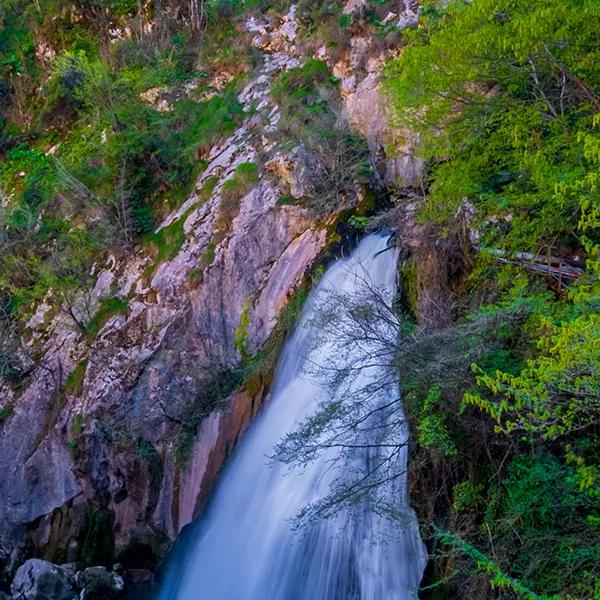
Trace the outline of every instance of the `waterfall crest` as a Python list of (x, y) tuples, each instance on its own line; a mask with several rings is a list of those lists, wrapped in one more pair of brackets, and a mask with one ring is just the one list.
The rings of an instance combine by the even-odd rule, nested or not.
[[(373, 496), (361, 499), (354, 508), (343, 507), (327, 519), (317, 520), (296, 532), (292, 521), (301, 510), (327, 496), (333, 482), (339, 478), (340, 450), (333, 448), (317, 455), (315, 459), (292, 469), (282, 463), (268, 464), (268, 457), (281, 439), (320, 407), (388, 379), (368, 396), (374, 407), (385, 407), (389, 395), (398, 394), (398, 381), (389, 377), (390, 369), (379, 361), (362, 361), (361, 353), (375, 355), (368, 339), (351, 347), (341, 339), (327, 334), (316, 316), (325, 306), (354, 297), (365, 283), (377, 290), (386, 303), (391, 303), (396, 290), (397, 250), (386, 250), (387, 238), (374, 234), (364, 239), (350, 257), (331, 265), (309, 297), (295, 331), (286, 345), (266, 408), (250, 427), (221, 478), (206, 513), (193, 525), (188, 546), (171, 562), (159, 600), (414, 600), (427, 558), (414, 514), (409, 506), (406, 487), (407, 431), (403, 423), (394, 428), (394, 445), (387, 437), (377, 440), (381, 448), (356, 451), (347, 460), (346, 470), (353, 474), (378, 460), (393, 461), (399, 475), (378, 487), (376, 494), (384, 494), (395, 503), (401, 524), (397, 527), (373, 505)], [(341, 375), (332, 384), (315, 364)], [(351, 378), (345, 376), (350, 364), (362, 366)], [(386, 410), (377, 410), (378, 419), (385, 418)]]

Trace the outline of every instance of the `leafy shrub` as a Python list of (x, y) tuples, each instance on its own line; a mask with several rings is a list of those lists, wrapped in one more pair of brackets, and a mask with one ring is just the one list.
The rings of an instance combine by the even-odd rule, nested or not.
[(427, 13), (421, 28), (408, 33), (412, 44), (387, 70), (387, 89), (402, 120), (421, 133), (421, 154), (431, 162), (430, 187), (422, 218), (449, 225), (467, 197), (477, 211), (475, 224), (482, 236), (480, 244), (515, 251), (550, 252), (560, 246), (578, 249), (577, 235), (582, 233), (582, 214), (594, 192), (586, 172), (597, 172), (596, 155), (584, 152), (584, 140), (596, 137), (594, 113), (598, 111), (598, 99), (584, 90), (577, 82), (584, 82), (585, 89), (597, 89), (598, 73), (589, 66), (597, 60), (592, 23), (593, 5), (574, 1), (552, 4), (552, 11), (544, 1), (499, 2), (489, 0), (473, 3), (453, 2), (445, 9)]
[(470, 480), (469, 480), (456, 484), (453, 488), (453, 499), (452, 510), (457, 513), (467, 511), (471, 511), (479, 509), (481, 507), (483, 500), (483, 493), (485, 489), (484, 485)]
[(65, 382), (65, 393), (68, 395), (80, 395), (82, 391), (86, 368), (87, 368), (87, 360), (81, 360), (68, 375)]
[(322, 60), (310, 59), (303, 66), (283, 71), (274, 80), (271, 89), (271, 94), (274, 99), (282, 108), (285, 118), (293, 115), (295, 110), (301, 106), (305, 108), (310, 106), (314, 110), (318, 111), (323, 109), (324, 96), (328, 96), (328, 90), (332, 84), (332, 77), (328, 65)]
[(444, 413), (438, 409), (442, 399), (441, 389), (437, 386), (433, 386), (428, 390), (422, 407), (417, 430), (418, 440), (421, 445), (426, 448), (437, 448), (445, 455), (451, 457), (457, 455), (457, 450), (449, 435), (443, 414)]
[(215, 176), (211, 176), (205, 181), (199, 193), (199, 203), (203, 204), (208, 201), (211, 197), (219, 181), (219, 178)]
[(87, 333), (89, 337), (93, 339), (110, 318), (119, 314), (124, 314), (128, 309), (128, 302), (118, 297), (110, 297), (103, 300), (99, 308), (87, 326)]
[(11, 405), (5, 405), (1, 407), (0, 408), (0, 424), (9, 417), (13, 410), (13, 406)]
[(239, 327), (234, 331), (234, 346), (243, 362), (247, 361), (250, 357), (248, 333), (248, 329), (250, 325), (250, 321), (249, 314), (251, 306), (251, 298), (248, 296), (242, 308)]
[(222, 367), (220, 368), (212, 369), (212, 373), (201, 379), (192, 402), (187, 406), (183, 407), (176, 439), (176, 461), (180, 468), (185, 466), (187, 460), (193, 448), (199, 426), (203, 420), (215, 410), (223, 405), (230, 395), (242, 383), (243, 375), (241, 371)]
[(206, 249), (201, 258), (201, 263), (204, 265), (210, 265), (214, 261), (215, 255), (215, 250), (216, 246), (214, 242), (208, 242)]
[(338, 209), (342, 202), (353, 196), (357, 184), (368, 179), (371, 173), (369, 153), (366, 141), (347, 130), (340, 117), (340, 99), (336, 81), (323, 61), (309, 60), (303, 66), (283, 72), (275, 79), (271, 92), (274, 99), (278, 102), (282, 114), (279, 128), (283, 146), (297, 147), (297, 155), (306, 171), (310, 173), (306, 183), (308, 188), (307, 205), (317, 213), (329, 213)]

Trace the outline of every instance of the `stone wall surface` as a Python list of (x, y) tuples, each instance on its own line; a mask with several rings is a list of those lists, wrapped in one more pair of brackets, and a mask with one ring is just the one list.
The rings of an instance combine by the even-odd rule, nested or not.
[[(143, 250), (129, 257), (112, 257), (97, 269), (97, 283), (90, 301), (96, 307), (106, 297), (117, 296), (127, 302), (126, 310), (109, 318), (92, 342), (62, 313), (48, 321), (43, 304), (30, 324), (29, 341), (40, 349), (38, 360), (24, 389), (17, 394), (0, 381), (0, 393), (14, 405), (13, 413), (0, 425), (0, 544), (2, 564), (12, 572), (28, 554), (65, 562), (79, 560), (92, 548), (99, 558), (105, 542), (134, 563), (161, 556), (180, 531), (198, 513), (231, 449), (259, 409), (266, 390), (235, 392), (226, 404), (216, 407), (199, 426), (188, 458), (183, 464), (177, 460), (174, 441), (181, 398), (198, 393), (196, 373), (200, 365), (234, 365), (239, 357), (234, 338), (245, 310), (249, 318), (248, 343), (251, 352), (259, 350), (271, 334), (292, 291), (300, 285), (329, 242), (334, 217), (317, 219), (304, 206), (276, 204), (284, 189), (300, 189), (307, 174), (296, 165), (294, 152), (282, 155), (270, 134), (277, 129), (278, 111), (268, 92), (275, 74), (301, 64), (304, 59), (293, 9), (276, 24), (249, 19), (245, 25), (264, 61), (239, 97), (249, 116), (232, 135), (210, 150), (207, 168), (198, 179), (196, 191), (160, 225), (162, 229), (182, 218), (185, 240), (176, 255), (157, 266)], [(385, 148), (396, 132), (389, 128), (378, 75), (388, 51), (363, 34), (351, 38), (351, 48), (340, 57), (330, 58), (327, 48), (316, 49), (316, 55), (327, 60), (340, 83), (344, 115), (351, 127), (366, 137), (383, 179), (395, 183), (416, 184), (423, 165), (411, 155), (409, 144), (404, 155), (385, 156)], [(242, 198), (227, 232), (215, 239), (222, 202), (222, 188), (240, 163), (261, 161), (271, 168)], [(66, 378), (78, 365), (86, 370), (79, 390), (63, 391)], [(200, 193), (207, 180), (217, 175), (219, 181), (208, 200)], [(393, 17), (401, 24), (415, 17), (410, 7)], [(346, 10), (360, 10), (360, 3), (350, 3)], [(112, 530), (113, 539), (104, 540), (106, 527)]]

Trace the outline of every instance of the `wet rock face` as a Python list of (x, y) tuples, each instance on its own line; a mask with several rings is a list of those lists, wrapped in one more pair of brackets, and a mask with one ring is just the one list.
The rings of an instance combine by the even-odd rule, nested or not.
[[(109, 257), (105, 265), (96, 265), (97, 283), (88, 303), (96, 308), (103, 299), (116, 296), (127, 302), (127, 308), (109, 318), (91, 343), (63, 313), (50, 321), (45, 304), (31, 323), (30, 341), (39, 357), (24, 390), (17, 396), (0, 380), (0, 392), (14, 401), (14, 412), (0, 424), (0, 499), (0, 548), (7, 550), (6, 570), (13, 573), (23, 555), (33, 550), (59, 562), (81, 560), (110, 563), (112, 553), (124, 556), (130, 568), (150, 569), (204, 502), (228, 454), (258, 410), (265, 390), (234, 393), (226, 403), (217, 403), (195, 430), (186, 461), (178, 460), (176, 442), (186, 417), (182, 407), (198, 401), (201, 374), (217, 365), (235, 366), (240, 357), (236, 341), (244, 317), (250, 324), (243, 333), (248, 353), (259, 351), (272, 332), (293, 289), (298, 286), (327, 244), (329, 222), (318, 220), (302, 206), (279, 206), (277, 200), (289, 189), (300, 195), (311, 173), (301, 169), (296, 150), (283, 154), (274, 143), (279, 113), (270, 96), (271, 81), (280, 71), (298, 66), (304, 58), (293, 9), (277, 23), (250, 21), (245, 25), (253, 35), (253, 45), (263, 53), (263, 64), (238, 98), (250, 116), (236, 131), (209, 151), (207, 168), (198, 180), (195, 192), (161, 224), (162, 228), (179, 222), (186, 237), (178, 253), (158, 265), (144, 251), (124, 258)], [(356, 36), (347, 55), (330, 59), (326, 49), (317, 49), (340, 79), (346, 120), (369, 140), (370, 148), (386, 179), (408, 183), (418, 180), (420, 165), (411, 155), (388, 157), (384, 148), (393, 133), (388, 127), (378, 78), (384, 51), (373, 52), (369, 38)], [(223, 183), (235, 177), (238, 165), (249, 162), (260, 163), (261, 180), (243, 191), (223, 226)], [(65, 379), (76, 367), (83, 372), (80, 389), (65, 391)], [(209, 198), (200, 192), (217, 179)], [(108, 527), (114, 540), (102, 535)], [(28, 581), (24, 570), (19, 581)]]
[(124, 600), (147, 600), (154, 597), (153, 593), (154, 589), (153, 585), (154, 581), (152, 572), (146, 569), (130, 569), (123, 572), (123, 577), (125, 585)]
[[(270, 141), (262, 139), (250, 124), (255, 115), (209, 153), (209, 165), (197, 183), (198, 193), (212, 177), (218, 181), (207, 201), (196, 192), (161, 225), (181, 221), (186, 240), (174, 257), (154, 267), (152, 257), (141, 253), (126, 260), (110, 259), (99, 271), (92, 304), (97, 306), (102, 298), (115, 295), (128, 301), (128, 309), (109, 319), (90, 345), (62, 313), (50, 325), (40, 352), (44, 360), (34, 369), (28, 386), (16, 401), (13, 414), (0, 426), (0, 449), (5, 458), (0, 476), (0, 496), (8, 500), (0, 504), (0, 546), (18, 550), (24, 527), (35, 528), (26, 534), (29, 547), (44, 548), (61, 507), (76, 500), (113, 514), (117, 553), (133, 544), (151, 554), (160, 553), (189, 520), (209, 488), (207, 474), (195, 475), (175, 463), (174, 443), (182, 404), (195, 399), (198, 369), (216, 364), (233, 365), (240, 359), (233, 340), (246, 304), (249, 312), (248, 350), (258, 350), (270, 334), (291, 290), (298, 285), (326, 243), (326, 232), (303, 207), (275, 205), (283, 193), (276, 178), (266, 177), (242, 194), (226, 228), (218, 238), (215, 234), (222, 216), (222, 187), (241, 163), (258, 162), (258, 155), (273, 152)], [(212, 434), (193, 447), (205, 460), (213, 479), (253, 410), (240, 409), (235, 399), (215, 413)], [(247, 111), (259, 109), (269, 127), (275, 122), (277, 111), (269, 96), (270, 82), (279, 71), (299, 64), (295, 57), (279, 53), (265, 56), (264, 66), (239, 96)], [(59, 557), (76, 557), (85, 550), (88, 524), (72, 521), (73, 530), (61, 529), (64, 545), (54, 550)], [(80, 362), (85, 368), (80, 392), (63, 393), (65, 378)], [(18, 552), (7, 567), (13, 569)]]
[[(401, 30), (415, 25), (418, 20), (419, 6), (416, 0), (405, 0), (395, 12), (390, 12), (384, 19), (385, 23), (397, 23), (397, 31), (389, 36), (386, 42), (375, 43), (372, 35), (355, 35), (350, 38), (350, 51), (337, 62), (330, 61), (334, 75), (340, 79), (347, 119), (353, 129), (364, 136), (368, 141), (371, 154), (383, 180), (388, 185), (408, 188), (418, 186), (424, 173), (424, 162), (413, 153), (417, 140), (409, 130), (389, 126), (389, 103), (382, 88), (381, 79), (381, 70), (391, 53), (397, 52), (397, 47), (401, 39)], [(354, 13), (362, 11), (366, 5), (365, 0), (349, 0), (344, 9), (346, 13)]]

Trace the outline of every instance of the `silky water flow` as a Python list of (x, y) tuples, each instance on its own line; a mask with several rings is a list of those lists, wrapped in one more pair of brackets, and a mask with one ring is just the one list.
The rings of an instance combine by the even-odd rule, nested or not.
[[(361, 306), (357, 299), (371, 295), (390, 305), (396, 292), (398, 251), (388, 247), (388, 237), (376, 234), (364, 238), (350, 257), (331, 264), (308, 298), (293, 335), (288, 340), (277, 370), (271, 394), (261, 414), (250, 426), (225, 469), (205, 512), (192, 526), (168, 566), (158, 600), (415, 600), (426, 561), (426, 553), (420, 537), (416, 518), (408, 503), (406, 475), (408, 433), (399, 404), (399, 383), (390, 373), (390, 352), (380, 351), (381, 338), (397, 335), (397, 330), (383, 319), (374, 328), (366, 327), (364, 336), (346, 335), (355, 329), (349, 307)], [(276, 445), (305, 419), (328, 405), (339, 402), (362, 402), (373, 408), (367, 444), (358, 426), (354, 451), (333, 446), (316, 454), (311, 460), (292, 466), (273, 459)], [(374, 470), (385, 463), (386, 474), (372, 492), (361, 495), (353, 507), (342, 502), (339, 508), (298, 526), (299, 512), (328, 498), (333, 487), (340, 492), (340, 478), (353, 476), (370, 486)], [(380, 419), (393, 419), (393, 427), (386, 428)], [(394, 406), (393, 418), (386, 406)]]

